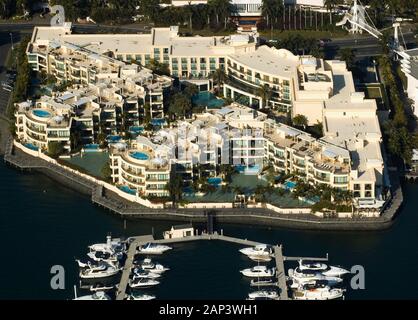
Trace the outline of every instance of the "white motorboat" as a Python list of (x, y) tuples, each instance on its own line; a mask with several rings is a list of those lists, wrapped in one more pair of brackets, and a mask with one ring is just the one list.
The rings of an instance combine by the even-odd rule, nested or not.
[(289, 269), (288, 273), (290, 278), (295, 281), (299, 284), (302, 284), (318, 280), (327, 280), (332, 285), (340, 283), (344, 280), (342, 278), (336, 277), (326, 276), (319, 272), (312, 270), (300, 270), (298, 267), (294, 269)]
[(129, 286), (134, 289), (137, 288), (146, 288), (158, 285), (160, 282), (156, 280), (150, 279), (146, 279), (143, 278), (139, 279), (132, 280), (129, 282)]
[(153, 295), (141, 294), (137, 294), (131, 293), (127, 298), (127, 300), (152, 300), (157, 298)]
[(295, 290), (293, 294), (293, 298), (296, 300), (331, 300), (341, 298), (343, 297), (344, 290), (339, 288), (331, 288), (327, 286), (325, 287), (311, 288), (305, 289), (301, 289)]
[(113, 285), (107, 285), (99, 283), (90, 286), (89, 289), (91, 292), (108, 291), (112, 290), (117, 286)]
[(109, 264), (103, 263), (93, 268), (89, 268), (81, 270), (79, 274), (80, 278), (85, 279), (94, 279), (110, 277), (115, 275), (121, 270)]
[(258, 278), (269, 277), (273, 277), (275, 274), (275, 268), (272, 268), (270, 269), (265, 266), (255, 266), (255, 267), (244, 269), (240, 271), (244, 276)]
[(340, 277), (345, 275), (349, 273), (349, 271), (343, 268), (335, 266), (329, 266), (326, 264), (318, 262), (311, 261), (299, 260), (299, 269), (302, 270), (310, 270), (319, 272), (326, 276)]
[(171, 247), (164, 245), (157, 244), (153, 243), (147, 243), (144, 245), (139, 247), (137, 252), (141, 254), (162, 254), (167, 251), (172, 249)]
[(277, 286), (277, 282), (273, 281), (272, 279), (260, 280), (261, 279), (256, 280), (252, 279), (250, 283), (250, 286), (254, 287), (259, 286)]
[(166, 271), (170, 270), (170, 269), (158, 263), (153, 263), (151, 259), (147, 258), (142, 261), (139, 266), (144, 270), (149, 271), (155, 273), (163, 273)]
[(264, 257), (265, 258), (271, 257), (272, 253), (273, 255), (273, 250), (271, 246), (265, 244), (261, 244), (253, 247), (249, 247), (238, 250), (245, 255), (253, 258), (257, 258), (258, 257), (260, 259)]
[(99, 292), (95, 292), (94, 294), (77, 297), (72, 300), (111, 300), (111, 299), (106, 293), (102, 291), (97, 291)]
[(86, 254), (91, 260), (98, 261), (102, 261), (113, 262), (115, 263), (119, 261), (123, 258), (123, 253), (119, 252), (113, 254), (108, 252), (98, 251), (92, 251)]
[(106, 239), (106, 243), (99, 243), (91, 245), (88, 247), (91, 253), (92, 252), (98, 251), (102, 252), (106, 252), (112, 254), (116, 253), (117, 252), (121, 252), (125, 251), (125, 247), (123, 243), (118, 239), (114, 239), (112, 240), (111, 236), (107, 236)]
[(137, 270), (134, 270), (133, 273), (133, 279), (145, 278), (146, 279), (156, 279), (161, 277), (161, 274), (145, 271), (144, 271), (141, 269)]
[(261, 291), (257, 291), (250, 293), (249, 293), (248, 297), (251, 299), (278, 299), (279, 297), (277, 291), (271, 290), (259, 290)]

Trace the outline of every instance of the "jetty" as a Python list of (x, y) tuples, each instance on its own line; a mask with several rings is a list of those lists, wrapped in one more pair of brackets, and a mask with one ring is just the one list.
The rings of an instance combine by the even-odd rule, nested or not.
[[(180, 238), (166, 239), (154, 239), (153, 235), (147, 235), (131, 237), (131, 242), (128, 249), (127, 257), (118, 288), (116, 300), (124, 300), (127, 295), (126, 293), (135, 255), (138, 247), (147, 243), (170, 244), (206, 240), (217, 240), (245, 246), (253, 246), (260, 245), (263, 243), (224, 235), (222, 229), (221, 232), (205, 233)], [(277, 281), (267, 285), (272, 286), (277, 286), (279, 289), (280, 300), (289, 300), (290, 298), (286, 281), (286, 276), (284, 262), (287, 261), (297, 261), (303, 259), (307, 260), (326, 261), (328, 260), (328, 254), (326, 258), (302, 257), (288, 257), (283, 255), (283, 249), (282, 245), (276, 245), (274, 248), (274, 256), (276, 267), (276, 273)]]

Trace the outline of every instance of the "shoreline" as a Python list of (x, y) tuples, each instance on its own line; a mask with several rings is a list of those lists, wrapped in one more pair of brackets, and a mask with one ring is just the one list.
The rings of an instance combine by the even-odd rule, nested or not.
[[(4, 160), (8, 165), (24, 171), (35, 172), (43, 174), (63, 185), (83, 194), (91, 197), (92, 203), (123, 218), (188, 222), (207, 222), (209, 212), (217, 223), (225, 223), (281, 227), (290, 229), (305, 230), (340, 231), (373, 231), (389, 229), (396, 221), (396, 217), (402, 207), (403, 197), (401, 186), (398, 178), (390, 206), (377, 218), (319, 218), (312, 215), (300, 214), (281, 214), (265, 208), (238, 208), (228, 209), (224, 208), (212, 209), (150, 209), (122, 198), (111, 191), (88, 180), (56, 167), (51, 163), (18, 150), (13, 151), (9, 146), (9, 154), (4, 155)], [(4, 153), (7, 148), (3, 142), (8, 139), (2, 133), (0, 150)], [(4, 130), (4, 120), (2, 120), (0, 127)], [(9, 134), (8, 144), (12, 141)]]

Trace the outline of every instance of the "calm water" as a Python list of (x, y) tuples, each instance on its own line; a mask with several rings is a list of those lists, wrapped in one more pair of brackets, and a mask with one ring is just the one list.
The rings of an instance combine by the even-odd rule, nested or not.
[[(126, 235), (150, 234), (153, 228), (157, 237), (171, 226), (171, 222), (128, 221), (126, 231), (122, 220), (92, 205), (89, 198), (70, 190), (39, 174), (23, 174), (7, 167), (0, 160), (0, 232), (3, 244), (3, 258), (0, 267), (0, 299), (67, 299), (73, 297), (73, 285), (78, 283), (77, 268), (73, 257), (84, 257), (88, 243), (103, 242), (107, 231), (116, 236)], [(418, 185), (406, 185), (404, 190), (407, 199), (403, 211), (396, 224), (392, 229), (382, 232), (354, 233), (332, 232), (303, 232), (275, 228), (249, 227), (234, 225), (221, 225), (226, 234), (269, 243), (283, 243), (286, 255), (324, 256), (328, 251), (332, 263), (349, 267), (355, 264), (362, 264), (366, 270), (366, 290), (347, 293), (347, 299), (408, 298), (418, 298), (418, 278), (411, 276), (418, 268)], [(174, 250), (156, 260), (172, 268), (153, 292), (159, 298), (172, 299), (240, 299), (245, 297), (249, 290), (249, 284), (237, 271), (253, 264), (237, 252), (238, 246), (220, 242), (196, 242), (173, 246)], [(54, 265), (64, 265), (66, 272), (66, 290), (50, 290), (50, 268)]]

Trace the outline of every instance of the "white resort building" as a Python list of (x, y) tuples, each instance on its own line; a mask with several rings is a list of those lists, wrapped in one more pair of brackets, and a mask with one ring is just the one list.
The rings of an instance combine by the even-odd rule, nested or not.
[[(85, 85), (74, 92), (69, 91), (55, 98), (57, 103), (69, 105), (69, 124), (63, 120), (62, 125), (83, 127), (85, 141), (95, 141), (97, 134), (103, 130), (107, 134), (119, 134), (128, 127), (139, 123), (146, 101), (151, 105), (151, 117), (163, 118), (159, 103), (163, 100), (163, 90), (171, 85), (171, 78), (155, 76), (148, 69), (127, 63), (133, 60), (145, 66), (153, 59), (168, 64), (172, 76), (209, 84), (208, 76), (218, 68), (223, 69), (228, 77), (223, 86), (224, 96), (239, 102), (219, 109), (207, 109), (202, 113), (146, 134), (126, 144), (111, 143), (111, 163), (113, 183), (125, 186), (145, 196), (167, 196), (165, 186), (172, 175), (181, 175), (184, 181), (192, 180), (195, 165), (214, 166), (224, 164), (234, 165), (247, 174), (259, 174), (266, 165), (273, 165), (277, 172), (291, 173), (313, 184), (326, 184), (332, 187), (352, 191), (359, 207), (378, 208), (383, 205), (389, 183), (381, 150), (382, 137), (376, 112), (376, 101), (365, 97), (363, 93), (356, 92), (352, 74), (347, 70), (345, 62), (321, 59), (310, 56), (297, 56), (284, 49), (260, 47), (247, 35), (234, 35), (227, 37), (180, 37), (176, 27), (153, 29), (150, 34), (110, 35), (71, 34), (71, 27), (36, 27), (27, 53), (33, 70), (44, 70), (59, 77)], [(310, 125), (322, 123), (324, 137), (317, 139), (304, 132), (270, 119), (263, 109), (274, 109), (289, 112), (293, 117), (298, 114), (306, 116)], [(33, 117), (27, 106), (18, 112), (17, 122), (19, 138), (33, 143), (34, 132), (27, 125)], [(259, 89), (268, 89), (268, 94), (261, 94)]]
[(16, 132), (17, 138), (23, 142), (32, 149), (48, 150), (48, 144), (52, 142), (57, 142), (62, 143), (64, 150), (71, 151), (70, 134), (73, 119), (71, 116), (71, 111), (68, 105), (60, 103), (47, 97), (43, 97), (34, 104), (28, 101), (17, 104), (15, 113), (16, 121)]

